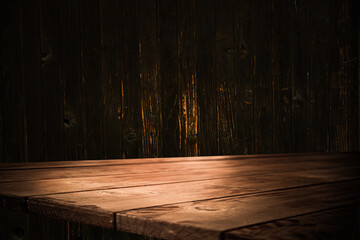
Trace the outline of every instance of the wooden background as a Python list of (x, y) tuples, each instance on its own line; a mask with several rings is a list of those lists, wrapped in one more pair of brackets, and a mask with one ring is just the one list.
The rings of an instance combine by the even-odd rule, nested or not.
[(359, 150), (359, 4), (357, 0), (123, 0), (8, 0), (1, 8), (0, 162), (46, 161), (59, 160), (204, 155), (300, 152), (345, 151)]

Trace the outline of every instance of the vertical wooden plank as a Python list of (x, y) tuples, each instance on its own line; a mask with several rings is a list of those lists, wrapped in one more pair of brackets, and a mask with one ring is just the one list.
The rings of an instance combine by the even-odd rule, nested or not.
[(79, 7), (78, 0), (73, 1), (61, 1), (60, 10), (60, 25), (61, 29), (60, 33), (61, 39), (61, 76), (64, 90), (63, 94), (64, 112), (63, 120), (64, 132), (64, 148), (65, 160), (76, 160), (84, 158), (83, 151), (83, 124), (82, 107), (81, 77), (80, 38), (79, 13)]
[(332, 49), (329, 60), (330, 94), (330, 141), (329, 139), (330, 146), (330, 150), (336, 152), (341, 151), (343, 152), (348, 150), (349, 146), (348, 138), (349, 132), (349, 128), (347, 118), (349, 113), (348, 104), (348, 86), (350, 82), (349, 75), (349, 70), (346, 63), (348, 60), (348, 47), (347, 38), (350, 22), (349, 23), (348, 1), (330, 0), (330, 20), (331, 36), (329, 49)]
[(309, 81), (309, 69), (310, 65), (309, 46), (309, 0), (298, 0), (292, 2), (290, 7), (292, 15), (291, 48), (291, 67), (292, 89), (292, 152), (310, 152), (309, 120), (310, 116)]
[(217, 131), (215, 131), (217, 126), (216, 101), (216, 95), (217, 89), (216, 90), (215, 62), (216, 34), (215, 15), (215, 0), (197, 0), (196, 5), (196, 74), (198, 82), (199, 110), (200, 108), (199, 119), (199, 155), (218, 155), (217, 140)]
[(27, 161), (44, 161), (44, 131), (43, 84), (41, 74), (41, 60), (40, 31), (39, 0), (23, 1), (21, 2), (22, 34), (23, 73), (25, 94), (25, 104), (26, 124), (25, 128), (26, 140)]
[(290, 64), (291, 30), (290, 0), (273, 0), (272, 3), (272, 73), (273, 99), (273, 115), (274, 123), (273, 121), (274, 141), (274, 152), (279, 153), (284, 153), (291, 152), (292, 129), (291, 124), (292, 118), (292, 111), (291, 107), (292, 101), (292, 88), (290, 74), (291, 68)]
[(358, 91), (360, 84), (359, 78), (360, 72), (359, 62), (360, 56), (359, 52), (360, 46), (360, 38), (359, 34), (360, 30), (360, 19), (359, 15), (360, 5), (359, 1), (353, 0), (349, 0), (348, 14), (349, 27), (347, 34), (347, 52), (348, 56), (346, 63), (346, 67), (349, 72), (348, 78), (350, 82), (348, 88), (348, 103), (349, 109), (348, 114), (349, 136), (349, 146), (348, 151), (359, 151), (358, 145), (360, 142), (360, 137), (359, 132), (360, 126), (358, 114), (360, 110), (360, 106), (358, 101), (359, 97), (359, 91)]
[(101, 42), (102, 86), (102, 98), (104, 142), (104, 158), (122, 158), (122, 146), (121, 141), (122, 137), (121, 124), (121, 78), (124, 76), (120, 74), (118, 61), (122, 61), (124, 60), (119, 58), (119, 49), (123, 43), (119, 41), (119, 31), (118, 16), (120, 13), (118, 7), (118, 1), (112, 0), (102, 0), (100, 3), (100, 18)]
[(103, 142), (101, 96), (101, 64), (100, 31), (99, 8), (99, 0), (80, 0), (79, 3), (80, 14), (81, 50), (81, 73), (83, 100), (84, 132), (84, 159), (99, 159), (103, 158)]
[(179, 139), (178, 116), (179, 115), (177, 89), (178, 89), (177, 60), (177, 1), (159, 0), (159, 46), (158, 46), (160, 61), (160, 75), (162, 90), (161, 106), (162, 118), (162, 130), (161, 134), (162, 148), (162, 156), (166, 157), (171, 156), (179, 156)]
[(217, 120), (218, 142), (217, 146), (219, 154), (235, 154), (237, 151), (237, 139), (235, 138), (236, 130), (236, 126), (234, 117), (236, 109), (235, 106), (236, 90), (234, 75), (234, 31), (233, 33), (234, 25), (234, 0), (227, 0), (216, 3), (216, 75), (217, 93), (216, 97), (217, 101)]
[(257, 1), (251, 2), (251, 33), (252, 51), (251, 76), (254, 82), (254, 143), (255, 153), (272, 153), (274, 150), (273, 135), (273, 102), (272, 79), (272, 46), (271, 31), (272, 27), (271, 2), (266, 0), (261, 0)]
[(250, 154), (254, 152), (253, 138), (254, 124), (253, 101), (254, 97), (253, 92), (254, 88), (253, 80), (250, 76), (250, 65), (252, 60), (250, 36), (250, 27), (251, 21), (250, 10), (251, 1), (234, 1), (234, 46), (235, 50), (234, 61), (234, 72), (236, 95), (235, 103), (233, 103), (236, 110), (234, 119), (236, 127), (236, 139), (237, 153)]
[(358, 122), (357, 117), (358, 105), (357, 101), (358, 97), (358, 92), (353, 89), (358, 89), (357, 74), (358, 71), (357, 66), (356, 42), (357, 36), (356, 32), (358, 31), (356, 17), (358, 14), (351, 9), (357, 9), (355, 1), (350, 0), (346, 1), (330, 0), (330, 14), (331, 36), (330, 49), (332, 49), (330, 59), (330, 102), (331, 106), (330, 117), (331, 121), (330, 136), (330, 149), (337, 152), (342, 151), (356, 150), (355, 146), (357, 145), (358, 137), (356, 133), (358, 132)]
[(184, 1), (178, 1), (178, 67), (179, 91), (178, 95), (179, 109), (179, 117), (178, 115), (180, 138), (179, 137), (180, 147), (180, 152), (182, 156), (194, 156), (198, 155), (198, 113), (199, 111), (198, 106), (197, 85), (198, 83), (196, 73), (195, 50), (195, 0), (186, 0)]
[(329, 149), (329, 123), (330, 125), (329, 112), (330, 101), (329, 94), (329, 51), (330, 53), (329, 44), (330, 31), (329, 18), (329, 0), (319, 0), (317, 1), (310, 1), (310, 18), (309, 22), (310, 28), (310, 89), (310, 120), (311, 127), (310, 129), (311, 151), (318, 152), (328, 151), (334, 149)]
[[(360, 119), (360, 73), (360, 18), (358, 14), (357, 14), (360, 10), (360, 3), (356, 0), (357, 4), (353, 4), (355, 5), (352, 13), (356, 18), (355, 24), (354, 28), (356, 29), (355, 32), (357, 32), (357, 44), (356, 42), (357, 50), (357, 64), (358, 62), (357, 78), (358, 88), (355, 88), (354, 91), (357, 92), (358, 100), (354, 99), (355, 103), (356, 106), (356, 103), (358, 107), (357, 109), (358, 113), (358, 117), (357, 118), (355, 113), (354, 119), (358, 119), (354, 121), (358, 124), (358, 130), (356, 134), (357, 134), (357, 138), (358, 142), (357, 147), (355, 144), (353, 148), (357, 150), (355, 151), (360, 151), (360, 128), (358, 120), (359, 119)], [(358, 234), (360, 234), (359, 232), (358, 230)]]
[(161, 150), (160, 130), (162, 127), (161, 104), (161, 90), (159, 68), (158, 41), (158, 0), (152, 0), (150, 1), (138, 1), (138, 8), (139, 30), (139, 70), (141, 93), (142, 136), (142, 156), (147, 157), (159, 157)]
[[(4, 88), (3, 83), (3, 79), (2, 74), (0, 76), (0, 163), (4, 163), (4, 157), (3, 140), (3, 113), (4, 108), (3, 104), (4, 100), (3, 98), (4, 94), (3, 90)], [(2, 66), (2, 60), (1, 58), (0, 63)], [(1, 69), (1, 73), (4, 73), (3, 72), (3, 69)], [(1, 29), (3, 29), (2, 27)]]
[(123, 133), (123, 158), (132, 158), (140, 156), (141, 144), (141, 136), (142, 132), (141, 117), (140, 87), (139, 66), (139, 35), (138, 28), (137, 5), (137, 1), (130, 0), (120, 1), (121, 16), (120, 20), (121, 24), (120, 26), (121, 30), (119, 34), (122, 38), (123, 43), (120, 52), (121, 65), (123, 70), (122, 75), (121, 87), (122, 99), (121, 117), (122, 121), (121, 125)]
[(44, 101), (44, 146), (45, 152), (44, 157), (44, 161), (64, 160), (64, 133), (63, 110), (63, 89), (61, 76), (60, 41), (59, 10), (59, 1), (52, 1), (40, 0), (40, 26), (41, 48), (41, 60)]
[(4, 127), (2, 133), (4, 162), (21, 162), (25, 161), (24, 117), (24, 97), (22, 71), (21, 34), (20, 1), (10, 1), (3, 5), (1, 9), (1, 52), (0, 56), (1, 62), (1, 82), (2, 100), (1, 111), (3, 111), (3, 116), (2, 123)]

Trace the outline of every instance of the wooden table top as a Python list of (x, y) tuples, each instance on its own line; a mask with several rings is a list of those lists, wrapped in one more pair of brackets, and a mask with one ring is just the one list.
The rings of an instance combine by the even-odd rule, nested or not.
[(302, 239), (327, 239), (352, 236), (359, 225), (360, 175), (360, 153), (314, 153), (307, 154), (250, 155), (232, 156), (192, 157), (137, 159), (74, 161), (60, 162), (44, 162), (0, 165), (0, 208), (25, 211), (54, 218), (94, 225), (142, 235), (166, 239)]

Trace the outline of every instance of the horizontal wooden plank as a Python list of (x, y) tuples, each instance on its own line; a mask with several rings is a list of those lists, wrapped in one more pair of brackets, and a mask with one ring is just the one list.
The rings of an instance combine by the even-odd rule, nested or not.
[[(316, 184), (321, 184), (333, 181), (341, 181), (359, 178), (360, 168), (351, 168), (302, 171), (290, 173), (270, 173), (263, 175), (243, 176), (239, 177), (198, 181), (147, 186), (122, 188), (94, 191), (86, 191), (70, 193), (30, 197), (28, 200), (28, 207), (30, 211), (37, 213), (48, 215), (53, 217), (93, 224), (88, 218), (93, 213), (96, 218), (103, 215), (106, 219), (110, 218), (111, 213), (134, 209), (165, 205), (183, 202), (195, 201), (256, 193), (260, 192), (311, 185)], [(67, 213), (73, 210), (78, 213), (74, 218)], [(103, 224), (109, 220), (99, 221)], [(84, 212), (85, 219), (83, 218), (81, 212)]]
[[(167, 239), (219, 239), (222, 232), (227, 230), (299, 215), (327, 209), (354, 203), (360, 200), (360, 180), (353, 180), (355, 181), (340, 182), (322, 185), (318, 185), (300, 188), (277, 191), (246, 196), (241, 196), (202, 201), (169, 205), (135, 210), (117, 213), (116, 218), (116, 225), (118, 230)], [(288, 182), (284, 178), (283, 182)]]
[(90, 160), (68, 161), (40, 162), (14, 163), (10, 163), (0, 164), (0, 171), (13, 170), (33, 169), (56, 168), (90, 167), (95, 166), (129, 165), (136, 164), (163, 163), (179, 162), (198, 161), (207, 161), (230, 160), (267, 159), (265, 160), (309, 157), (313, 159), (314, 157), (329, 158), (327, 157), (336, 158), (351, 157), (358, 158), (360, 157), (360, 153), (295, 153), (291, 154), (268, 154), (246, 155), (215, 156), (180, 157), (156, 158), (119, 159)]
[(360, 205), (358, 204), (348, 206), (314, 213), (286, 219), (275, 221), (231, 231), (224, 234), (226, 240), (236, 240), (240, 239), (253, 240), (257, 240), (294, 239), (312, 239), (321, 240), (336, 239), (340, 240), (357, 239), (355, 236), (356, 230), (359, 231), (360, 227), (359, 223), (360, 217)]
[[(354, 165), (360, 165), (360, 161), (352, 154), (339, 155), (315, 155), (280, 158), (272, 159), (263, 159), (265, 158), (243, 160), (241, 161), (236, 159), (232, 160), (204, 161), (193, 161), (183, 162), (163, 163), (155, 164), (153, 163), (137, 165), (123, 165), (101, 166), (95, 166), (71, 168), (30, 169), (20, 170), (10, 170), (1, 172), (0, 178), (0, 182), (9, 182), (39, 180), (65, 178), (119, 175), (144, 174), (166, 172), (173, 172), (173, 174), (184, 173), (201, 169), (206, 169), (214, 174), (215, 178), (221, 169), (230, 167), (235, 169), (230, 171), (237, 174), (252, 167), (262, 167), (267, 166), (267, 171), (288, 171), (305, 169), (335, 167)], [(258, 170), (254, 168), (254, 171)]]
[(62, 193), (67, 193), (83, 191), (98, 190), (117, 188), (145, 186), (181, 182), (187, 182), (200, 181), (215, 179), (222, 179), (233, 178), (238, 179), (241, 175), (245, 182), (249, 179), (255, 178), (259, 175), (264, 176), (272, 176), (275, 178), (282, 176), (290, 176), (290, 178), (298, 176), (311, 178), (327, 179), (333, 181), (339, 180), (339, 177), (346, 177), (340, 179), (350, 179), (360, 176), (360, 166), (355, 166), (339, 168), (333, 168), (302, 170), (298, 170), (282, 172), (276, 167), (271, 172), (264, 168), (257, 167), (247, 168), (242, 168), (240, 174), (240, 169), (230, 168), (220, 169), (216, 176), (210, 171), (202, 169), (188, 172), (179, 172), (176, 174), (169, 172), (151, 173), (144, 175), (135, 174), (126, 176), (120, 175), (115, 175), (96, 177), (84, 177), (57, 179), (39, 180), (20, 182), (10, 182), (0, 183), (0, 196), (12, 196), (21, 198), (26, 197)]

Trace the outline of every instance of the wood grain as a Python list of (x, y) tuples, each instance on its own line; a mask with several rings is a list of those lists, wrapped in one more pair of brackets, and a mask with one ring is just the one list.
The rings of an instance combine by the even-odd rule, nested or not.
[(59, 1), (47, 2), (49, 1), (40, 0), (40, 27), (41, 49), (41, 75), (43, 83), (44, 115), (44, 126), (40, 126), (44, 128), (44, 161), (57, 161), (64, 160), (64, 123), (63, 118), (64, 114), (63, 109), (63, 86), (61, 68), (61, 44), (60, 40)]
[(162, 128), (161, 101), (161, 84), (162, 80), (159, 72), (160, 62), (158, 51), (158, 0), (152, 0), (150, 1), (139, 1), (137, 7), (139, 22), (139, 65), (141, 108), (141, 126), (142, 146), (141, 156), (148, 157), (159, 157), (162, 151), (162, 143), (160, 134)]
[(274, 153), (274, 141), (273, 136), (274, 130), (273, 107), (273, 95), (272, 80), (271, 76), (272, 72), (272, 49), (272, 36), (271, 38), (272, 21), (268, 20), (271, 19), (271, 2), (265, 0), (251, 1), (251, 24), (250, 28), (251, 34), (252, 50), (251, 77), (254, 84), (254, 141), (255, 153)]
[(179, 145), (179, 132), (178, 121), (179, 109), (177, 105), (178, 103), (178, 72), (177, 74), (178, 64), (177, 37), (178, 26), (177, 23), (178, 19), (177, 6), (177, 1), (158, 0), (159, 5), (158, 28), (159, 39), (158, 46), (160, 62), (160, 70), (161, 86), (157, 86), (161, 89), (161, 103), (162, 125), (161, 134), (162, 156), (168, 157), (169, 156), (180, 156)]
[(21, 43), (23, 70), (23, 82), (21, 88), (24, 88), (25, 98), (25, 118), (23, 119), (24, 123), (20, 123), (25, 127), (26, 161), (44, 161), (44, 97), (43, 80), (41, 74), (41, 47), (40, 28), (39, 21), (40, 17), (39, 6), (39, 0), (23, 1), (22, 3), (21, 12), (21, 26), (22, 30), (21, 35)]
[(214, 177), (214, 172), (207, 170), (201, 170), (189, 171), (185, 174), (178, 172), (149, 173), (141, 177), (141, 174), (125, 175), (113, 175), (97, 177), (81, 177), (41, 180), (35, 180), (23, 182), (9, 182), (0, 184), (0, 191), (2, 196), (22, 197), (61, 193), (67, 193), (94, 190), (109, 189), (132, 187), (138, 187), (150, 185), (155, 185), (171, 183), (176, 183), (196, 181), (202, 181), (216, 179), (227, 181), (240, 178), (246, 182), (246, 179), (256, 179), (264, 177), (266, 178), (278, 176), (284, 179), (293, 179), (297, 177), (301, 180), (305, 176), (309, 177), (309, 180), (321, 180), (327, 178), (334, 180), (338, 177), (349, 179), (356, 177), (360, 174), (359, 166), (350, 166), (352, 167), (316, 169), (314, 170), (295, 169), (291, 171), (284, 172), (280, 171), (272, 173), (269, 173), (262, 169), (250, 168), (242, 168), (241, 170), (219, 169)]
[(234, 115), (236, 115), (236, 107), (235, 103), (237, 99), (234, 74), (234, 8), (234, 0), (226, 0), (221, 2), (216, 2), (215, 7), (216, 29), (216, 46), (215, 50), (216, 62), (216, 106), (217, 120), (216, 118), (217, 126), (217, 150), (219, 155), (227, 155), (233, 152), (236, 153), (237, 149), (236, 127)]
[(236, 98), (234, 104), (235, 113), (234, 120), (237, 124), (236, 135), (236, 150), (240, 153), (249, 154), (254, 153), (254, 113), (253, 109), (254, 99), (254, 83), (251, 77), (251, 70), (250, 68), (253, 58), (250, 36), (250, 24), (251, 18), (250, 9), (251, 5), (250, 1), (234, 1), (234, 70)]
[(84, 159), (99, 159), (103, 158), (103, 133), (101, 99), (101, 60), (100, 49), (101, 45), (100, 32), (99, 7), (99, 0), (79, 0), (79, 6), (81, 10), (79, 15), (81, 43), (81, 89), (83, 98), (82, 107), (82, 112), (84, 119), (84, 125), (82, 126), (84, 130)]
[(74, 167), (97, 166), (125, 165), (130, 164), (162, 163), (169, 162), (205, 161), (233, 160), (262, 159), (268, 161), (274, 158), (277, 159), (285, 159), (289, 158), (294, 159), (305, 158), (309, 157), (312, 159), (335, 158), (346, 158), (350, 156), (357, 156), (358, 153), (348, 153), (306, 153), (284, 154), (268, 154), (246, 155), (217, 156), (206, 156), (188, 157), (154, 158), (119, 159), (90, 160), (65, 161), (55, 162), (38, 162), (16, 163), (6, 163), (0, 165), (0, 171), (14, 169), (18, 170), (23, 169), (32, 169), (55, 168)]
[(84, 159), (83, 117), (82, 110), (82, 104), (83, 98), (81, 88), (81, 50), (79, 12), (79, 0), (74, 1), (62, 1), (60, 6), (61, 48), (61, 68), (63, 87), (64, 117), (63, 115), (64, 137), (64, 152), (66, 160), (79, 160)]
[(2, 14), (1, 15), (1, 30), (1, 79), (2, 103), (1, 110), (3, 113), (3, 117), (2, 121), (3, 125), (2, 137), (3, 143), (3, 162), (24, 162), (26, 159), (25, 129), (24, 122), (24, 98), (22, 62), (18, 60), (22, 57), (21, 46), (21, 34), (20, 1), (12, 1), (4, 5), (1, 10)]
[(121, 83), (122, 103), (121, 113), (122, 143), (123, 147), (122, 158), (136, 158), (141, 156), (142, 143), (141, 118), (142, 120), (141, 111), (141, 96), (139, 91), (140, 81), (139, 70), (140, 72), (139, 63), (139, 24), (137, 12), (137, 2), (132, 0), (128, 0), (120, 2), (121, 16), (119, 16), (120, 26), (120, 36), (122, 36), (123, 45), (121, 47), (120, 58), (124, 60), (121, 61), (121, 66), (123, 70), (123, 79)]
[[(27, 202), (29, 210), (34, 212), (68, 220), (85, 222), (89, 216), (94, 221), (98, 221), (106, 227), (111, 216), (105, 217), (113, 212), (172, 204), (182, 202), (195, 201), (241, 195), (245, 195), (253, 193), (270, 191), (316, 184), (322, 184), (335, 181), (344, 181), (358, 178), (360, 172), (360, 168), (352, 169), (347, 169), (308, 171), (302, 171), (290, 173), (276, 174), (255, 175), (244, 177), (225, 178), (221, 179), (181, 182), (151, 185), (151, 181), (143, 182), (142, 184), (150, 184), (150, 186), (131, 187), (107, 189), (96, 191), (85, 191), (52, 195), (29, 197)], [(72, 211), (77, 211), (76, 216), (71, 215)], [(108, 220), (100, 219), (100, 217), (106, 218)]]
[(117, 229), (156, 237), (172, 239), (214, 239), (219, 239), (221, 232), (229, 229), (242, 227), (278, 219), (286, 218), (302, 214), (323, 210), (357, 202), (360, 198), (359, 192), (354, 190), (360, 187), (360, 183), (358, 179), (357, 181), (337, 183), (286, 190), (240, 197), (223, 198), (219, 199), (162, 206), (117, 213)]
[(292, 90), (292, 152), (309, 152), (311, 148), (309, 131), (310, 125), (310, 97), (309, 93), (310, 89), (310, 76), (309, 31), (309, 0), (298, 0), (296, 1), (291, 1), (292, 24), (291, 25), (291, 68)]
[[(199, 155), (218, 155), (217, 140), (217, 125), (216, 100), (214, 97), (217, 91), (216, 86), (216, 71), (215, 62), (216, 57), (215, 53), (216, 39), (215, 12), (215, 0), (197, 0), (196, 3), (196, 47), (196, 74), (198, 82), (198, 95), (200, 112), (199, 115)], [(213, 129), (212, 134), (208, 134), (208, 129)]]
[(240, 239), (248, 239), (246, 240), (255, 239), (263, 240), (278, 239), (320, 239), (318, 240), (327, 239), (337, 239), (341, 240), (350, 239), (354, 236), (355, 230), (358, 226), (356, 221), (357, 221), (359, 205), (355, 203), (355, 205), (323, 211), (311, 214), (307, 214), (302, 216), (289, 218), (249, 227), (243, 228), (225, 233), (225, 239), (231, 240)]
[(102, 113), (104, 137), (104, 158), (121, 158), (123, 149), (122, 140), (121, 116), (122, 100), (121, 81), (125, 74), (120, 66), (119, 60), (120, 58), (120, 47), (118, 43), (122, 41), (119, 30), (120, 26), (119, 19), (120, 11), (118, 1), (110, 0), (100, 1), (100, 16), (101, 50), (101, 70), (102, 98), (101, 107), (104, 109)]
[[(142, 174), (157, 173), (165, 171), (175, 174), (180, 173), (184, 174), (188, 171), (206, 170), (210, 172), (215, 176), (218, 174), (238, 174), (244, 171), (251, 171), (256, 172), (264, 166), (267, 168), (263, 171), (272, 171), (276, 172), (281, 171), (288, 171), (305, 169), (337, 167), (344, 166), (344, 164), (357, 165), (360, 163), (349, 154), (348, 157), (342, 157), (340, 162), (338, 157), (321, 158), (320, 156), (316, 157), (295, 159), (291, 161), (290, 159), (280, 159), (278, 161), (266, 161), (266, 159), (262, 159), (249, 161), (210, 161), (165, 163), (158, 163), (155, 168), (153, 164), (144, 164), (139, 167), (135, 165), (94, 166), (92, 167), (66, 168), (62, 168), (25, 170), (3, 171), (0, 177), (0, 182), (9, 182), (24, 181), (46, 179), (99, 176), (116, 175)], [(265, 164), (266, 162), (270, 165)]]
[(291, 140), (292, 133), (292, 129), (291, 125), (292, 121), (292, 86), (290, 73), (291, 69), (290, 53), (291, 49), (291, 21), (289, 20), (291, 16), (289, 9), (292, 1), (288, 0), (278, 1), (274, 0), (272, 3), (272, 56), (272, 77), (273, 99), (273, 130), (274, 148), (278, 153), (291, 152), (292, 144)]
[(196, 28), (195, 27), (195, 0), (185, 0), (183, 1), (177, 1), (178, 7), (178, 49), (177, 47), (178, 55), (178, 103), (179, 113), (178, 117), (179, 135), (179, 140), (180, 156), (197, 156), (198, 154), (199, 141), (198, 136), (198, 125), (199, 121), (198, 116), (198, 84), (196, 72), (195, 45)]
[(329, 0), (320, 0), (318, 1), (309, 1), (310, 15), (309, 14), (310, 46), (310, 107), (310, 139), (311, 151), (329, 151), (330, 108), (329, 97), (329, 60), (328, 62), (330, 49), (329, 44), (330, 29), (329, 20)]

